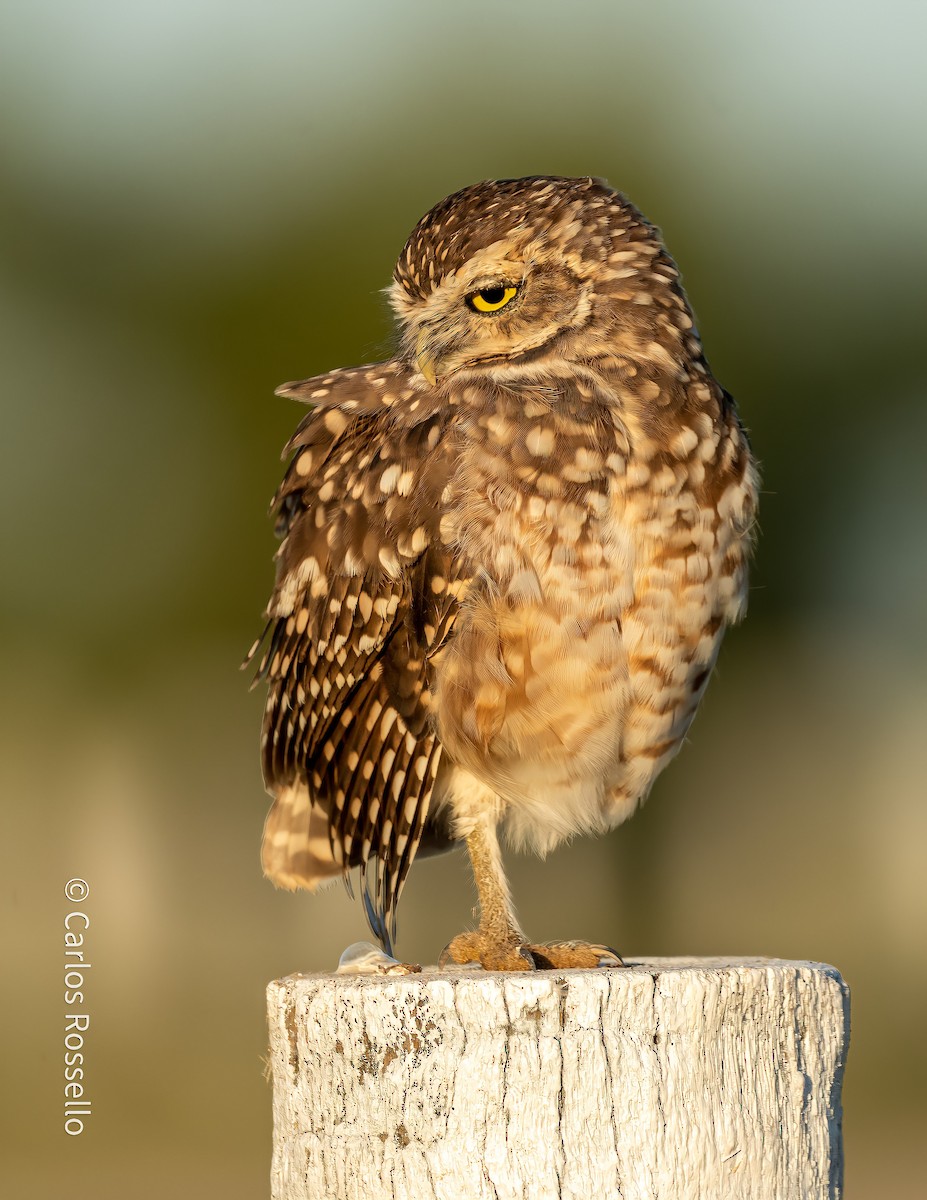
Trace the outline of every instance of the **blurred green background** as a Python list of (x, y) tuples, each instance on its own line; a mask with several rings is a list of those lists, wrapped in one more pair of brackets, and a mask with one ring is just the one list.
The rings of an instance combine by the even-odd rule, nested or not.
[[(737, 398), (765, 470), (760, 540), (749, 621), (731, 636), (688, 745), (631, 824), (538, 861), (510, 860), (523, 922), (537, 937), (591, 936), (636, 954), (762, 954), (833, 961), (853, 987), (853, 1041), (846, 1088), (847, 1197), (922, 1196), (927, 758), (924, 325), (927, 176), (923, 148), (925, 7), (912, 3), (485, 3), (245, 3), (240, 0), (18, 0), (0, 15), (0, 206), (3, 403), (0, 442), (4, 984), (3, 1195), (19, 1198), (255, 1198), (268, 1195), (271, 1093), (262, 1076), (264, 983), (294, 970), (329, 968), (366, 927), (340, 889), (314, 899), (277, 893), (259, 875), (258, 848), (265, 807), (256, 748), (262, 700), (236, 671), (270, 590), (274, 544), (265, 509), (281, 470), (277, 454), (302, 411), (272, 394), (277, 383), (389, 354), (390, 330), (382, 289), (411, 226), (440, 197), (478, 178), (546, 173), (605, 175), (661, 226), (679, 262), (716, 372)], [(88, 1078), (94, 1113), (80, 1139), (62, 1134), (63, 882), (76, 874), (89, 880)], [(463, 859), (419, 863), (403, 899), (399, 951), (426, 962), (468, 921), (473, 896)]]

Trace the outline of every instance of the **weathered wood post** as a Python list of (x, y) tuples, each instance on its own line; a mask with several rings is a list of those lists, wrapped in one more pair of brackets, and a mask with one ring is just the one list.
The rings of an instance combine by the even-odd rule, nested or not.
[(774, 960), (648, 959), (622, 969), (501, 975), (471, 970), (388, 977), (324, 975), (292, 976), (270, 984), (268, 998), (274, 1090), (273, 1200), (613, 1200), (825, 1200), (842, 1194), (841, 1086), (848, 1039), (848, 991), (836, 969), (817, 963)]

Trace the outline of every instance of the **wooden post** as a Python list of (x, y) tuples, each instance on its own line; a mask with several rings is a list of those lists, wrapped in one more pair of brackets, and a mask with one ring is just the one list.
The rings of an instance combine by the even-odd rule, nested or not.
[(842, 1195), (841, 1086), (848, 1039), (848, 991), (836, 969), (822, 964), (776, 960), (648, 959), (617, 969), (503, 975), (475, 970), (380, 977), (320, 975), (292, 976), (270, 984), (268, 998), (274, 1097), (273, 1200), (531, 1200), (828, 1200)]

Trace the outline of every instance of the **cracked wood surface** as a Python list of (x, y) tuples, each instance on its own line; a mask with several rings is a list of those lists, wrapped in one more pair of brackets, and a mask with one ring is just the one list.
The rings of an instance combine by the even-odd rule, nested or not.
[(273, 1200), (588, 1200), (816, 1200), (842, 1196), (841, 1086), (849, 1033), (848, 992), (836, 969), (822, 964), (776, 960), (647, 959), (613, 970), (502, 974), (471, 970), (391, 977), (295, 975), (268, 986), (271, 1061), (274, 1079)]

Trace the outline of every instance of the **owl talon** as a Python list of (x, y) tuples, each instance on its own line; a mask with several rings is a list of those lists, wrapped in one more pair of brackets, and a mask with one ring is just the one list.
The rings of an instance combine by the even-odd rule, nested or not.
[(611, 947), (579, 941), (538, 943), (527, 946), (539, 970), (560, 969), (587, 969), (624, 967), (624, 963), (620, 956)]

